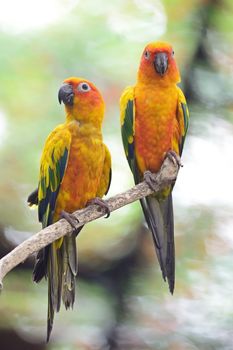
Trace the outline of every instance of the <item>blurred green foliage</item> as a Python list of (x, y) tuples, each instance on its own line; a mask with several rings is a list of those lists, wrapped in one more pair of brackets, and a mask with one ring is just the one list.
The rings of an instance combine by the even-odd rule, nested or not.
[[(233, 202), (229, 187), (232, 180), (233, 168), (231, 150), (233, 145), (232, 74), (233, 3), (229, 0), (188, 1), (180, 0), (133, 0), (106, 2), (102, 0), (72, 1), (56, 0), (67, 11), (53, 22), (41, 29), (33, 28), (19, 32), (0, 26), (0, 75), (1, 79), (0, 102), (0, 198), (1, 254), (19, 241), (39, 230), (36, 211), (30, 211), (26, 204), (27, 195), (34, 189), (37, 183), (40, 154), (46, 137), (53, 128), (64, 120), (64, 112), (57, 100), (57, 92), (63, 80), (70, 76), (82, 76), (94, 82), (101, 90), (106, 102), (106, 116), (104, 126), (104, 140), (109, 145), (113, 159), (113, 180), (109, 195), (113, 195), (130, 187), (133, 181), (124, 156), (120, 137), (118, 101), (123, 88), (135, 82), (137, 69), (141, 53), (146, 43), (155, 40), (166, 40), (173, 44), (183, 79), (182, 84), (188, 99), (191, 115), (191, 124), (184, 152), (184, 165), (174, 191), (175, 195), (177, 271), (175, 296), (171, 296), (161, 278), (150, 236), (143, 224), (141, 211), (137, 203), (126, 207), (112, 214), (109, 220), (102, 219), (85, 227), (78, 239), (80, 270), (76, 304), (73, 312), (62, 311), (57, 315), (50, 345), (44, 345), (47, 302), (46, 282), (34, 286), (31, 280), (31, 262), (27, 263), (30, 269), (21, 268), (7, 275), (0, 303), (0, 344), (2, 331), (10, 328), (33, 349), (38, 345), (42, 349), (156, 349), (160, 350), (229, 349), (233, 348), (232, 333), (233, 287), (231, 279), (232, 253), (232, 214)], [(26, 20), (30, 13), (26, 14), (27, 8), (22, 7), (20, 16), (24, 14)]]

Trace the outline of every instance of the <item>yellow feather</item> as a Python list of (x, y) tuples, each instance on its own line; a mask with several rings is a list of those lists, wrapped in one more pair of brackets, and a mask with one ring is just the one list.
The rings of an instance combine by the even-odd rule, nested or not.
[(97, 191), (97, 197), (103, 197), (106, 193), (110, 184), (111, 161), (111, 155), (106, 145), (104, 143), (105, 152), (105, 156), (103, 170), (102, 175), (100, 181), (99, 187)]
[[(182, 91), (179, 87), (177, 87), (178, 93), (178, 111), (177, 115), (178, 121), (180, 128), (181, 135), (184, 136), (186, 131), (185, 129), (184, 120), (184, 116), (183, 111), (181, 105), (181, 103), (187, 106), (186, 98), (185, 97)], [(189, 112), (188, 108), (186, 109), (188, 118), (189, 118)]]
[(129, 100), (134, 100), (134, 87), (132, 86), (128, 86), (130, 87), (126, 87), (122, 94), (120, 98), (120, 115), (121, 127), (124, 124), (125, 112), (127, 104)]

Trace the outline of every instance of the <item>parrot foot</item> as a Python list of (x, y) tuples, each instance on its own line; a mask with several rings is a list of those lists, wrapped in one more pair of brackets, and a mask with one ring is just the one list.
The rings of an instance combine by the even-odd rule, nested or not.
[(80, 222), (79, 221), (74, 214), (69, 213), (63, 210), (62, 209), (60, 216), (60, 217), (64, 219), (70, 224), (73, 229), (73, 232), (69, 235), (67, 236), (71, 236), (74, 232), (75, 234), (79, 228), (77, 228), (76, 224)]
[(180, 157), (175, 151), (171, 150), (166, 153), (166, 157), (167, 157), (176, 165), (178, 165), (178, 167), (183, 167), (183, 163), (182, 165)]
[(154, 174), (151, 171), (147, 170), (145, 171), (143, 176), (144, 180), (152, 191), (156, 192), (158, 190), (157, 185), (157, 183), (154, 178)]
[(97, 205), (105, 210), (106, 215), (105, 218), (108, 218), (110, 215), (110, 210), (109, 206), (106, 201), (105, 201), (102, 199), (98, 197), (94, 198), (88, 201), (87, 203), (88, 207), (90, 205)]

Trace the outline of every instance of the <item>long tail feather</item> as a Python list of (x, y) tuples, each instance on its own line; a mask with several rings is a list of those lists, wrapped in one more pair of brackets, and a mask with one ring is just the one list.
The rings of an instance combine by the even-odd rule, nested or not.
[(75, 278), (77, 274), (78, 269), (77, 258), (77, 254), (76, 243), (75, 238), (77, 237), (73, 233), (71, 237), (65, 237), (64, 239), (63, 250), (63, 266), (62, 297), (63, 302), (66, 308), (67, 309), (73, 306), (75, 298)]
[(78, 269), (78, 263), (76, 243), (76, 236), (81, 230), (83, 226), (70, 236), (71, 237), (65, 236), (63, 239), (62, 244), (58, 246), (55, 242), (38, 252), (33, 273), (33, 281), (38, 282), (44, 277), (48, 279), (48, 303), (47, 326), (47, 343), (50, 337), (53, 326), (54, 314), (60, 310), (61, 298), (67, 310), (68, 308), (73, 307), (75, 297), (75, 279)]
[(48, 303), (47, 320), (47, 342), (49, 342), (49, 340), (51, 333), (53, 325), (54, 315), (54, 310), (51, 295), (51, 281), (52, 280), (48, 279)]
[(141, 200), (140, 201), (144, 215), (146, 221), (149, 229), (151, 231), (154, 244), (156, 253), (159, 263), (162, 273), (163, 279), (166, 280), (165, 268), (163, 262), (161, 258), (160, 249), (162, 243), (160, 242), (158, 233), (157, 232), (157, 225), (154, 224), (154, 221), (152, 216), (148, 208), (148, 206), (146, 200), (144, 198)]
[(170, 291), (173, 295), (175, 283), (175, 252), (174, 231), (174, 222), (173, 207), (172, 194), (170, 194), (164, 201), (160, 203), (161, 213), (162, 211), (164, 221), (165, 229), (167, 233), (167, 246), (166, 267), (166, 272)]
[(49, 341), (50, 336), (52, 329), (54, 317), (54, 311), (58, 312), (60, 308), (61, 301), (62, 279), (61, 256), (60, 249), (57, 249), (55, 243), (52, 243), (49, 247), (48, 261), (47, 265), (48, 285), (48, 305), (47, 328), (47, 341)]
[(38, 252), (36, 256), (36, 260), (35, 265), (33, 271), (33, 281), (37, 283), (41, 281), (42, 278), (47, 277), (47, 265), (49, 250), (49, 246), (48, 246)]
[(171, 194), (163, 201), (159, 201), (153, 196), (149, 196), (145, 199), (140, 201), (146, 221), (150, 230), (151, 230), (156, 252), (162, 273), (163, 279), (168, 281), (169, 289), (172, 294), (174, 290), (175, 276), (175, 259), (174, 236), (173, 209), (172, 202), (172, 196)]

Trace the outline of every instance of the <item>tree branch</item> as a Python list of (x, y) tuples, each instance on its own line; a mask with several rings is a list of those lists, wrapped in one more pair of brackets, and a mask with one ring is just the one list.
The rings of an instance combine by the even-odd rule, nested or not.
[[(61, 237), (71, 233), (72, 229), (70, 225), (63, 218), (57, 222), (43, 229), (28, 239), (23, 242), (0, 260), (0, 288), (2, 289), (3, 286), (2, 281), (6, 274), (19, 264), (23, 262), (32, 254), (40, 250)], [(111, 212), (153, 193), (145, 181), (144, 181), (130, 189), (106, 200), (107, 203)], [(166, 158), (159, 172), (153, 175), (154, 179), (156, 192), (160, 191), (164, 187), (173, 183), (176, 179), (178, 172), (178, 165), (168, 158)], [(105, 215), (104, 209), (101, 208), (95, 205), (91, 205), (83, 209), (76, 211), (73, 213), (79, 221), (77, 228), (85, 224)]]

